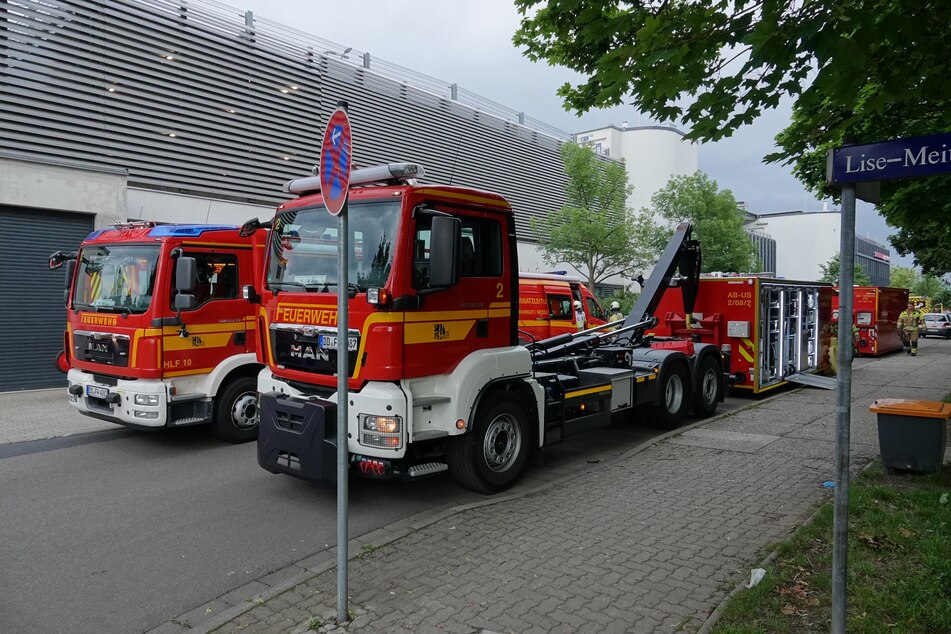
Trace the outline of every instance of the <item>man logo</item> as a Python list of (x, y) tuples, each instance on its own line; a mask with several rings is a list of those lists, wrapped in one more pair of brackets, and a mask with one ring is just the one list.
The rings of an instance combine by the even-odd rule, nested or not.
[(302, 345), (290, 344), (289, 355), (292, 358), (313, 360), (330, 361), (329, 354), (315, 345)]

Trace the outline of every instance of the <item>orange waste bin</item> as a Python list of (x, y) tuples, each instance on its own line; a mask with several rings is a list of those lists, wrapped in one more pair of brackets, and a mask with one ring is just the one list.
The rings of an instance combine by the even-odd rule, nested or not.
[(879, 443), (883, 467), (887, 469), (926, 472), (937, 472), (943, 464), (947, 440), (947, 422), (951, 415), (951, 403), (929, 401), (897, 399), (877, 399), (869, 409), (877, 414)]

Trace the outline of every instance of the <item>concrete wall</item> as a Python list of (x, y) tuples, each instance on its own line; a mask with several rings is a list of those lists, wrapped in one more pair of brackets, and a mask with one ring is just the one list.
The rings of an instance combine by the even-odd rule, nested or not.
[(77, 164), (53, 164), (39, 161), (25, 160), (12, 156), (0, 156), (0, 205), (5, 205), (42, 210), (95, 214), (95, 227), (99, 228), (125, 220), (127, 205), (127, 176), (124, 171), (114, 170), (91, 169)]

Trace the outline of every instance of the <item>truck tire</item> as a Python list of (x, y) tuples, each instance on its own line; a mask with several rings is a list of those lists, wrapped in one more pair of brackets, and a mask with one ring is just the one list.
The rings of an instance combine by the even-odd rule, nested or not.
[(659, 403), (651, 406), (648, 421), (650, 425), (667, 430), (672, 430), (679, 426), (686, 414), (691, 401), (690, 378), (686, 365), (682, 363), (675, 363), (662, 370), (659, 380), (658, 395)]
[(257, 437), (259, 416), (257, 386), (256, 377), (241, 376), (226, 384), (215, 399), (213, 431), (216, 436), (228, 442), (235, 443), (249, 442)]
[(699, 418), (707, 418), (713, 415), (721, 398), (723, 381), (722, 368), (717, 356), (707, 354), (700, 359), (696, 385), (693, 396), (693, 406), (692, 411), (693, 415)]
[(495, 393), (484, 398), (477, 411), (474, 426), (468, 433), (450, 439), (447, 445), (446, 455), (450, 473), (456, 482), (462, 487), (482, 493), (493, 493), (508, 487), (515, 482), (526, 464), (530, 449), (530, 433), (524, 408), (517, 399), (507, 393)]

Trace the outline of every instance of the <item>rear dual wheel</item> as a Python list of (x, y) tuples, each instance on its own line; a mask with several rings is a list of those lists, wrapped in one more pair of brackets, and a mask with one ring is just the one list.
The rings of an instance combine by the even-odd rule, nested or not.
[(672, 430), (679, 426), (686, 414), (691, 401), (690, 377), (685, 363), (673, 363), (663, 369), (659, 378), (659, 402), (649, 407), (647, 419), (650, 425), (667, 430)]

